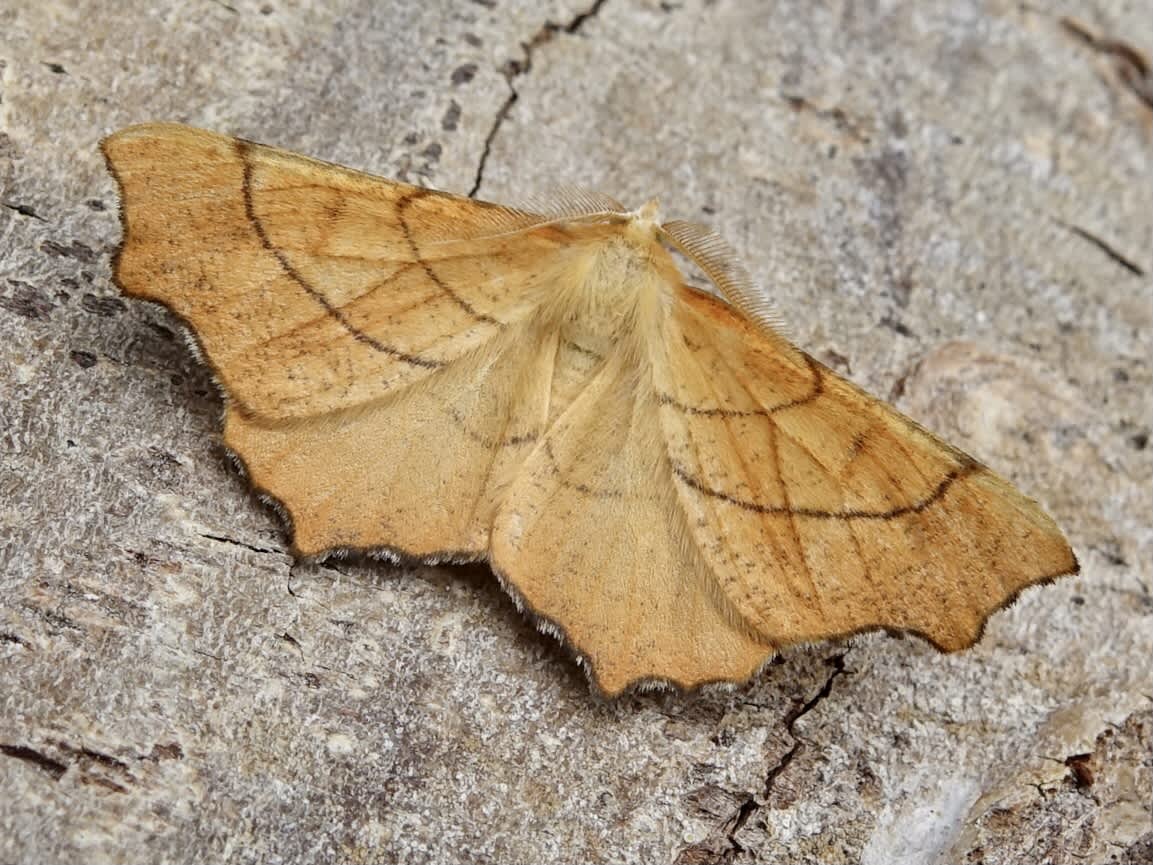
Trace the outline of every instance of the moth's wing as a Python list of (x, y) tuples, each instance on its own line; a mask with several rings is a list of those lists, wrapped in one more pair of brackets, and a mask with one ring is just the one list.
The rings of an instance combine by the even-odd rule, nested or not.
[(381, 402), (289, 421), (268, 421), (228, 406), (224, 432), (225, 444), (241, 457), (254, 486), (278, 500), (291, 520), (294, 552), (307, 556), (334, 549), (377, 550), (420, 559), (476, 560), (486, 556), (495, 507), (543, 431), (551, 395), (558, 334), (513, 326), (465, 359)]
[(757, 637), (716, 582), (693, 542), (667, 465), (657, 417), (659, 408), (649, 388), (639, 385), (635, 361), (626, 350), (606, 360), (564, 412), (554, 419), (506, 492), (493, 524), (491, 563), (515, 597), (554, 628), (579, 652), (601, 690), (614, 695), (631, 684), (660, 681), (686, 687), (719, 680), (741, 680), (751, 675), (773, 651), (773, 645)]
[(128, 128), (104, 140), (103, 151), (120, 185), (125, 238), (116, 263), (117, 282), (126, 294), (162, 302), (190, 324), (220, 383), (245, 412), (267, 418), (299, 418), (360, 405), (421, 380), (488, 342), (526, 312), (559, 246), (559, 233), (547, 227), (524, 231), (540, 217), (379, 178), (279, 150), (178, 125), (160, 124)]
[(698, 547), (726, 595), (755, 630), (778, 645), (814, 641), (876, 628), (914, 632), (945, 651), (965, 648), (978, 640), (987, 618), (1025, 588), (1077, 570), (1077, 560), (1061, 532), (1039, 506), (976, 461), (939, 440), (901, 414), (832, 373), (769, 330), (757, 326), (718, 299), (686, 287), (681, 289), (654, 372), (661, 402), (660, 420), (679, 501)]

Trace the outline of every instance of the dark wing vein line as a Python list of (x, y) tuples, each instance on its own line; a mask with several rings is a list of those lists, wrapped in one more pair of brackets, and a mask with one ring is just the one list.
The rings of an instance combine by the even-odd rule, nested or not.
[(670, 406), (686, 414), (698, 416), (730, 418), (735, 417), (769, 417), (773, 414), (811, 402), (821, 396), (824, 390), (823, 377), (818, 364), (805, 353), (804, 357), (812, 376), (812, 383), (809, 391), (801, 396), (773, 406), (744, 410), (717, 408), (703, 408), (686, 404), (678, 400), (670, 394), (662, 393), (658, 395), (659, 404)]
[(353, 338), (379, 352), (387, 354), (411, 365), (431, 369), (442, 367), (443, 362), (407, 352), (382, 342), (354, 325), (340, 309), (331, 303), (298, 272), (282, 251), (272, 243), (262, 222), (255, 210), (252, 185), (253, 165), (249, 157), (250, 145), (246, 142), (238, 140), (235, 145), (243, 166), (243, 176), (242, 189), (246, 216), (264, 249), (274, 256), (284, 273), (346, 330)]
[(417, 187), (400, 198), (396, 204), (398, 219), (401, 228), (412, 253), (414, 260), (418, 262), (427, 276), (440, 290), (463, 310), (478, 321), (502, 327), (506, 324), (487, 314), (480, 313), (444, 282), (421, 253), (405, 217), (405, 211), (410, 204), (430, 194), (428, 190)]
[(929, 495), (913, 503), (886, 510), (869, 510), (849, 509), (838, 511), (814, 508), (767, 505), (738, 497), (710, 487), (682, 466), (670, 460), (672, 470), (685, 485), (707, 496), (751, 512), (797, 516), (820, 519), (851, 520), (888, 520), (923, 511), (941, 499), (954, 483), (978, 471), (979, 465), (963, 465), (949, 472)]
[(468, 438), (480, 445), (484, 449), (492, 451), (534, 443), (541, 437), (538, 431), (532, 431), (508, 434), (506, 422), (499, 437), (490, 437), (474, 429), (463, 414), (450, 404), (441, 402), (440, 407), (445, 416), (452, 420)]
[[(942, 478), (927, 496), (915, 502), (885, 510), (848, 509), (839, 511), (811, 508), (797, 508), (792, 506), (786, 492), (783, 505), (768, 505), (711, 487), (687, 468), (670, 458), (670, 465), (674, 475), (691, 488), (705, 495), (752, 512), (785, 515), (792, 519), (799, 516), (821, 519), (891, 519), (921, 511), (945, 495), (951, 483), (981, 468), (974, 462), (962, 462)], [(716, 417), (726, 420), (733, 417), (764, 416), (777, 432), (786, 435), (812, 458), (817, 466), (822, 464), (805, 444), (776, 425), (771, 418), (779, 412), (817, 400), (826, 393), (821, 367), (809, 355), (803, 354), (814, 377), (813, 387), (805, 395), (782, 404), (758, 410), (742, 411), (719, 409), (700, 409), (684, 405), (661, 394), (660, 401), (662, 405), (671, 405), (690, 415)], [(928, 486), (928, 480), (914, 464), (914, 470)]]
[[(404, 264), (389, 276), (371, 283), (368, 288), (356, 296), (348, 300), (344, 306), (350, 307), (364, 300), (382, 289), (387, 287), (406, 273), (418, 266), (415, 262), (409, 262)], [(329, 318), (331, 314), (323, 308), (319, 315), (301, 322), (269, 339), (269, 343), (291, 338)], [(400, 317), (431, 302), (438, 295), (434, 292), (407, 307), (392, 312), (392, 317)]]

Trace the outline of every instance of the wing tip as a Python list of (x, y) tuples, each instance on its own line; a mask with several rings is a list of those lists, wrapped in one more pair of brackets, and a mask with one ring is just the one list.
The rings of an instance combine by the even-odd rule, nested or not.
[(116, 165), (112, 150), (119, 136), (133, 128), (129, 128), (106, 137), (99, 142), (99, 147), (107, 169), (117, 186), (117, 212), (121, 230), (120, 240), (112, 254), (110, 265), (113, 283), (122, 294), (131, 297), (139, 296), (129, 290), (125, 284), (121, 272), (123, 255), (129, 239), (129, 228), (125, 204), (126, 198), (126, 188), (124, 180)]
[(130, 207), (128, 187), (125, 177), (126, 164), (130, 158), (127, 152), (118, 152), (120, 147), (135, 141), (171, 137), (173, 132), (194, 133), (198, 136), (220, 138), (213, 134), (175, 123), (143, 123), (123, 128), (104, 137), (98, 145), (108, 171), (117, 186), (117, 213), (121, 230), (120, 240), (112, 254), (110, 264), (113, 284), (125, 296), (159, 303), (178, 316), (186, 326), (192, 327), (171, 305), (155, 295), (151, 294), (143, 283), (128, 276), (125, 264), (133, 244), (133, 235), (129, 214)]
[(168, 138), (219, 139), (228, 137), (207, 130), (173, 121), (148, 121), (123, 127), (108, 134), (99, 142), (107, 157), (107, 149), (109, 145), (114, 146), (136, 140), (147, 139)]
[(1026, 591), (1050, 585), (1063, 578), (1078, 575), (1081, 570), (1080, 562), (1071, 546), (1066, 541), (1065, 548), (1069, 563), (1053, 571), (1048, 571), (1024, 580), (1012, 590), (1004, 594), (1001, 599), (978, 613), (972, 627), (947, 632), (909, 626), (898, 626), (874, 625), (861, 632), (882, 630), (893, 635), (909, 635), (921, 639), (942, 654), (955, 654), (972, 648), (983, 640), (989, 623), (995, 615), (1014, 606)]

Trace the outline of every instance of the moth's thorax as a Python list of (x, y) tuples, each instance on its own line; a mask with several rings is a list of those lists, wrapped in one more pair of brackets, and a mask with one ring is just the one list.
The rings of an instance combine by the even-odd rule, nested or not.
[(611, 223), (571, 226), (570, 256), (547, 305), (550, 316), (556, 317), (569, 338), (595, 351), (605, 351), (624, 341), (642, 338), (642, 333), (666, 308), (680, 276), (672, 259), (658, 238), (659, 226), (655, 220), (655, 207), (646, 206), (622, 219)]

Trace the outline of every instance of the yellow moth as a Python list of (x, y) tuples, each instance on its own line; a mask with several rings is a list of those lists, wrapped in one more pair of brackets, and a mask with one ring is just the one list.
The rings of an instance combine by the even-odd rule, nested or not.
[[(573, 646), (601, 690), (613, 695), (633, 684), (663, 682), (682, 687), (746, 679), (781, 647), (880, 629), (915, 633), (948, 652), (979, 640), (986, 619), (1028, 586), (1077, 571), (1076, 557), (1054, 522), (1032, 501), (973, 459), (830, 371), (777, 333), (742, 267), (725, 243), (698, 225), (658, 221), (653, 203), (631, 212), (603, 196), (575, 195), (562, 209), (536, 214), (394, 182), (253, 143), (177, 125), (154, 124), (128, 128), (104, 140), (104, 154), (120, 185), (124, 236), (114, 273), (124, 294), (162, 303), (189, 325), (227, 398), (223, 441), (241, 460), (254, 486), (283, 505), (298, 556), (360, 550), (412, 560), (487, 560), (516, 601)], [(728, 302), (686, 285), (666, 247), (678, 249), (702, 267)]]

